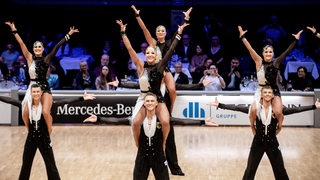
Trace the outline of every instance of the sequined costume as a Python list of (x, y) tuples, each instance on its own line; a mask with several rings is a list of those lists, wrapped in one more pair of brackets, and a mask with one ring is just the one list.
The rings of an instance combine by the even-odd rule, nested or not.
[(30, 82), (27, 90), (26, 91), (24, 98), (22, 102), (22, 112), (24, 112), (23, 108), (25, 107), (24, 105), (27, 101), (31, 102), (31, 86), (32, 84), (36, 84), (40, 85), (41, 89), (42, 89), (43, 93), (47, 93), (51, 94), (51, 92), (47, 79), (47, 72), (51, 61), (55, 56), (56, 53), (61, 45), (67, 41), (64, 37), (63, 39), (59, 41), (48, 55), (44, 57), (39, 57), (33, 56), (33, 60), (30, 65), (29, 70)]
[(139, 83), (141, 92), (136, 102), (136, 104), (132, 114), (132, 119), (134, 119), (139, 111), (143, 105), (144, 101), (144, 98), (147, 92), (151, 92), (155, 94), (156, 94), (158, 102), (161, 103), (165, 102), (164, 101), (164, 97), (163, 96), (165, 87), (162, 81), (163, 77), (163, 74), (166, 67), (167, 63), (173, 52), (173, 51), (180, 39), (180, 35), (177, 35), (175, 39), (171, 45), (169, 50), (166, 54), (165, 56), (160, 62), (153, 65), (148, 65), (146, 61), (144, 64), (144, 70), (142, 74), (139, 78)]
[(272, 87), (274, 95), (277, 96), (281, 96), (279, 86), (278, 88), (277, 81), (278, 71), (280, 70), (280, 66), (283, 61), (284, 61), (286, 57), (292, 50), (296, 44), (297, 40), (293, 41), (289, 46), (281, 55), (270, 62), (262, 61), (262, 64), (260, 68), (257, 72), (257, 77), (259, 85), (258, 86), (255, 93), (255, 99), (256, 101), (260, 101), (261, 89), (263, 86), (268, 85)]
[[(254, 180), (255, 175), (260, 162), (265, 152), (268, 157), (272, 167), (275, 178), (276, 179), (286, 180), (289, 179), (284, 164), (282, 154), (279, 147), (279, 143), (276, 136), (276, 130), (278, 121), (275, 115), (272, 111), (272, 107), (270, 104), (268, 116), (266, 116), (264, 107), (259, 105), (256, 120), (256, 133), (254, 136), (251, 146), (246, 169), (242, 180)], [(311, 105), (309, 106), (305, 106), (290, 108), (283, 107), (283, 114), (288, 115), (305, 111), (317, 109), (315, 105)], [(225, 104), (219, 103), (218, 108), (231, 110), (235, 111), (239, 111), (244, 113), (248, 113), (249, 107), (241, 105), (237, 105)]]

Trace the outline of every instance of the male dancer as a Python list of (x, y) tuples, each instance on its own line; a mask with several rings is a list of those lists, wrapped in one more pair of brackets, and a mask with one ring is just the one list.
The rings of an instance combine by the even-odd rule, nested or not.
[[(31, 117), (28, 122), (24, 122), (28, 130), (28, 135), (25, 144), (24, 149), (22, 166), (20, 171), (19, 180), (29, 180), (33, 161), (38, 148), (44, 160), (47, 172), (47, 176), (49, 180), (60, 180), (60, 176), (56, 165), (54, 156), (52, 148), (51, 140), (50, 136), (48, 132), (48, 127), (45, 122), (44, 117), (42, 113), (42, 109), (41, 98), (43, 92), (38, 84), (32, 84), (31, 87), (31, 102), (27, 102), (29, 110)], [(79, 98), (67, 99), (57, 102), (53, 102), (53, 107), (69, 103), (81, 101), (86, 100), (91, 100), (95, 99), (95, 95), (89, 94), (85, 92), (84, 96)], [(21, 101), (8, 97), (0, 96), (0, 101), (6, 102), (21, 108), (22, 106)]]
[[(257, 104), (257, 113), (255, 123), (252, 130), (254, 135), (249, 155), (246, 169), (242, 180), (253, 180), (255, 176), (258, 166), (265, 152), (268, 157), (272, 167), (274, 173), (275, 179), (287, 180), (289, 178), (285, 169), (282, 154), (279, 148), (279, 144), (276, 135), (276, 130), (278, 121), (272, 109), (272, 100), (274, 96), (272, 88), (269, 86), (264, 86), (261, 91), (262, 105)], [(283, 107), (283, 114), (287, 115), (320, 108), (320, 103), (318, 98), (314, 105), (297, 107), (295, 108), (289, 108)], [(249, 107), (241, 105), (232, 105), (219, 103), (216, 98), (215, 101), (208, 104), (219, 108), (243, 112), (244, 113), (248, 113)]]

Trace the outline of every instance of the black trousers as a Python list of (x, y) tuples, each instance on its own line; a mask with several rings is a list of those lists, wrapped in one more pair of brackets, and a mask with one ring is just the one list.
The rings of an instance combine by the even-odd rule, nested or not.
[[(30, 125), (28, 136), (27, 136), (24, 148), (22, 165), (19, 177), (19, 180), (28, 180), (30, 177), (31, 170), (33, 161), (36, 153), (37, 148), (40, 152), (45, 163), (47, 174), (48, 180), (60, 180), (60, 178), (58, 170), (56, 166), (55, 160), (51, 144), (51, 140), (47, 130), (45, 129), (47, 128), (40, 128), (36, 129), (33, 125)], [(45, 126), (45, 123), (43, 123), (42, 126)]]
[(170, 123), (170, 131), (168, 135), (166, 143), (166, 147), (165, 152), (169, 168), (171, 172), (176, 170), (180, 170), (180, 167), (178, 163), (177, 153), (175, 141), (174, 130), (173, 125), (174, 124)]
[(248, 159), (247, 166), (243, 178), (243, 180), (254, 180), (255, 175), (259, 164), (264, 154), (265, 153), (266, 153), (271, 164), (275, 178), (277, 180), (289, 180), (284, 164), (282, 154), (279, 148), (272, 148), (271, 144), (264, 143), (261, 145), (252, 144)]

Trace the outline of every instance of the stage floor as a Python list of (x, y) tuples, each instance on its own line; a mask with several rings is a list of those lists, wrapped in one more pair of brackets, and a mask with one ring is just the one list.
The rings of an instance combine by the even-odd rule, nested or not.
[[(53, 148), (58, 169), (62, 180), (131, 180), (136, 152), (133, 139), (131, 135), (130, 126), (118, 126), (96, 125), (85, 124), (83, 125), (54, 125), (52, 136)], [(249, 127), (239, 127), (235, 126), (219, 127), (181, 126), (175, 126), (175, 136), (179, 162), (181, 167), (186, 175), (182, 177), (169, 175), (172, 180), (241, 180), (246, 166), (248, 154), (253, 136)], [(290, 178), (294, 180), (312, 180), (320, 178), (320, 128), (288, 127), (283, 127), (282, 131), (278, 136), (286, 168)], [(1, 162), (0, 167), (0, 180), (17, 180), (21, 165), (23, 148), (27, 134), (27, 130), (22, 126), (6, 126), (2, 125), (0, 128), (0, 158)], [(31, 174), (31, 180), (42, 180), (47, 179), (44, 163), (38, 150), (37, 152)], [(256, 175), (256, 180), (269, 180), (274, 178), (271, 166), (265, 154), (261, 162)], [(152, 172), (149, 179), (154, 180)]]

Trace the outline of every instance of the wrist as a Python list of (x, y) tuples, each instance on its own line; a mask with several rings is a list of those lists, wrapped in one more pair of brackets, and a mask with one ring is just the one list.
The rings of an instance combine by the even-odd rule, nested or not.
[(126, 34), (125, 31), (120, 31), (120, 35), (123, 36)]
[(135, 14), (136, 19), (137, 18), (140, 17), (140, 14)]
[(241, 40), (245, 38), (245, 35), (244, 34), (239, 37)]
[(11, 34), (15, 34), (14, 35), (18, 33), (18, 32), (19, 31), (15, 30), (10, 31), (13, 33)]
[(318, 32), (316, 30), (313, 34), (316, 36), (317, 36)]

